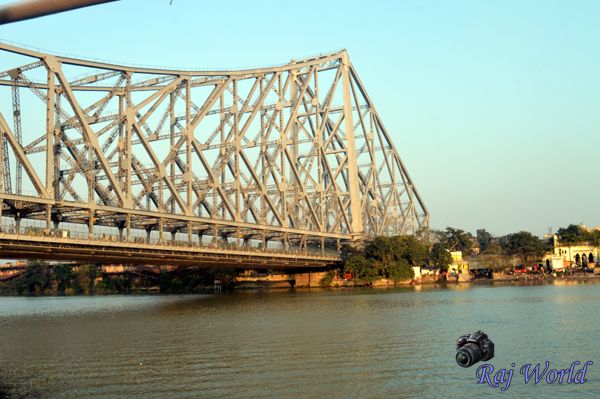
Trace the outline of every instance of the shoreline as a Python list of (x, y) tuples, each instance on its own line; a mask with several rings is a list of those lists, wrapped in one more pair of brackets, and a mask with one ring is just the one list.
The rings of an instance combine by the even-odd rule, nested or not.
[(415, 283), (408, 281), (393, 283), (367, 285), (351, 284), (333, 284), (325, 286), (301, 286), (260, 284), (235, 286), (227, 290), (218, 290), (208, 287), (199, 287), (193, 291), (171, 292), (161, 292), (149, 290), (133, 290), (129, 292), (109, 292), (81, 294), (46, 294), (34, 295), (1, 293), (0, 297), (12, 298), (19, 297), (39, 298), (44, 297), (96, 297), (121, 295), (146, 296), (203, 295), (211, 295), (223, 293), (262, 291), (278, 291), (291, 290), (296, 291), (354, 289), (402, 289), (413, 288), (413, 290), (419, 290), (423, 288), (444, 288), (456, 286), (468, 287), (469, 285), (478, 286), (536, 286), (552, 284), (559, 285), (568, 285), (572, 283), (591, 283), (600, 282), (600, 274), (576, 274), (574, 275), (558, 276), (538, 275), (520, 276), (509, 278), (477, 278), (466, 281), (440, 280), (428, 280)]

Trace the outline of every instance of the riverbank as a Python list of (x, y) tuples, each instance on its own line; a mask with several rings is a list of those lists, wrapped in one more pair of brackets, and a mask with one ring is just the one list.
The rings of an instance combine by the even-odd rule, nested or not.
[(276, 289), (347, 288), (363, 287), (384, 288), (456, 284), (534, 284), (552, 281), (562, 282), (566, 284), (570, 281), (600, 280), (600, 274), (578, 273), (566, 275), (493, 273), (491, 278), (483, 277), (475, 277), (469, 273), (463, 273), (457, 276), (436, 273), (422, 274), (417, 278), (395, 280), (388, 278), (380, 278), (367, 283), (339, 270), (290, 274), (249, 271), (243, 272), (227, 270), (164, 268), (132, 268), (111, 266), (43, 264), (39, 262), (33, 262), (25, 266), (18, 276), (0, 281), (0, 295), (11, 296), (99, 295), (114, 294), (198, 294), (237, 290)]

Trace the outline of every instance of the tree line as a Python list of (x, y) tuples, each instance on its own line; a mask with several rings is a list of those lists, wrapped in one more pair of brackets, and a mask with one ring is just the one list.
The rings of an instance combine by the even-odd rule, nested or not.
[(50, 295), (77, 294), (82, 295), (105, 294), (126, 294), (146, 291), (151, 288), (157, 288), (160, 293), (181, 293), (202, 291), (205, 287), (212, 286), (215, 279), (227, 280), (233, 273), (231, 269), (183, 268), (170, 272), (163, 270), (158, 274), (143, 272), (134, 272), (126, 271), (119, 275), (113, 275), (102, 272), (101, 266), (90, 264), (74, 266), (70, 264), (50, 264), (38, 261), (32, 261), (27, 263), (24, 273), (0, 285), (0, 294), (13, 295)]
[[(342, 272), (351, 273), (357, 282), (369, 285), (379, 279), (386, 278), (397, 282), (413, 278), (412, 267), (428, 265), (446, 271), (452, 260), (450, 252), (461, 251), (464, 256), (479, 254), (499, 255), (518, 258), (522, 264), (539, 261), (544, 254), (552, 251), (553, 239), (542, 239), (527, 231), (522, 231), (502, 236), (494, 236), (485, 229), (477, 230), (476, 235), (458, 228), (448, 227), (444, 230), (426, 229), (419, 231), (414, 235), (387, 237), (376, 237), (361, 249), (350, 249), (348, 246), (343, 254), (344, 259)], [(579, 225), (572, 224), (558, 229), (557, 234), (560, 243), (587, 243), (593, 245), (600, 245), (600, 231), (586, 229)]]

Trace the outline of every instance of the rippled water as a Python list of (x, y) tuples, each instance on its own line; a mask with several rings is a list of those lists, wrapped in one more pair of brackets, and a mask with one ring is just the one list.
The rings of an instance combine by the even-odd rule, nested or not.
[[(600, 285), (579, 284), (575, 285), (513, 286), (455, 286), (447, 288), (380, 290), (333, 290), (252, 292), (204, 296), (124, 296), (45, 298), (0, 298), (0, 381), (18, 393), (33, 397), (66, 398), (216, 398), (221, 397), (382, 398), (395, 397), (476, 398), (499, 395), (510, 397), (600, 397), (600, 362), (599, 333)], [(476, 384), (475, 369), (458, 368), (454, 360), (454, 344), (456, 336), (482, 328), (496, 343), (496, 356), (490, 363), (497, 367), (509, 367), (514, 362), (517, 366), (510, 389), (506, 392)], [(554, 367), (566, 368), (574, 361), (594, 361), (587, 374), (588, 382), (581, 385), (525, 385), (518, 369), (524, 363), (538, 363), (546, 360)]]

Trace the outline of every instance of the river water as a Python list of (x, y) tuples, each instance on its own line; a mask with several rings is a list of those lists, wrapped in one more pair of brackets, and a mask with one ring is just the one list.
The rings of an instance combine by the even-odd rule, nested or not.
[[(551, 285), (529, 286), (451, 286), (444, 288), (369, 289), (243, 292), (201, 296), (114, 296), (90, 297), (0, 298), (0, 381), (15, 397), (66, 398), (267, 398), (392, 398), (425, 397), (435, 398), (528, 397), (600, 397), (600, 285), (557, 282)], [(476, 366), (466, 370), (457, 366), (454, 359), (456, 337), (480, 328), (495, 341), (496, 355), (490, 363), (497, 368), (510, 368), (513, 362), (516, 366), (508, 392), (476, 382)], [(588, 369), (585, 384), (525, 384), (519, 366), (547, 362), (554, 368), (568, 368), (573, 361), (594, 361)]]

